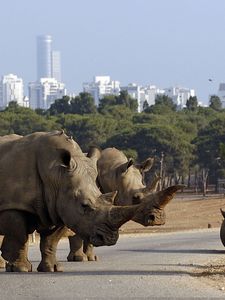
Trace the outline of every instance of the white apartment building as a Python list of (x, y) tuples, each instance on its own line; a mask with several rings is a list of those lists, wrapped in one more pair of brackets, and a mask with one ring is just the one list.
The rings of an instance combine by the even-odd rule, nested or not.
[(132, 83), (127, 86), (125, 86), (121, 87), (121, 90), (127, 90), (128, 94), (133, 98), (137, 100), (138, 104), (138, 112), (144, 111), (143, 110), (143, 106), (145, 101), (147, 101), (148, 105), (150, 106), (155, 104), (155, 99), (157, 95), (166, 93), (164, 91), (164, 90), (158, 88), (154, 85), (150, 85), (145, 87), (137, 85), (136, 83)]
[(3, 109), (8, 106), (9, 102), (14, 101), (16, 101), (19, 105), (24, 106), (24, 93), (23, 80), (15, 75), (13, 74), (3, 75), (0, 84), (0, 108)]
[(165, 93), (165, 95), (169, 96), (178, 107), (178, 108), (182, 109), (182, 108), (186, 107), (186, 103), (188, 99), (192, 96), (193, 98), (195, 95), (195, 90), (181, 87), (169, 87), (171, 88), (166, 88), (164, 89)]
[(87, 82), (83, 83), (83, 91), (89, 93), (93, 96), (95, 103), (96, 107), (97, 106), (99, 105), (99, 101), (103, 96), (108, 95), (119, 95), (120, 89), (120, 82), (118, 81), (112, 81), (110, 78), (110, 76), (95, 76), (92, 82)]
[(135, 83), (131, 83), (126, 86), (122, 86), (121, 89), (122, 91), (126, 90), (130, 96), (131, 97), (137, 100), (138, 104), (138, 112), (141, 112), (143, 107), (143, 104), (145, 100), (145, 96), (143, 88)]
[(53, 102), (57, 99), (61, 99), (62, 97), (66, 95), (66, 91), (64, 83), (59, 83), (56, 79), (52, 78), (40, 78), (40, 80), (36, 82), (33, 82), (29, 83), (28, 90), (29, 88), (29, 94), (30, 108), (35, 109), (37, 108), (48, 109)]
[[(186, 106), (186, 103), (190, 96), (195, 96), (195, 90), (181, 87), (173, 87), (162, 89), (155, 86), (156, 85), (141, 86), (135, 83), (131, 83), (126, 86), (120, 86), (120, 81), (111, 81), (110, 76), (95, 76), (93, 82), (83, 83), (83, 91), (90, 93), (93, 97), (95, 101), (96, 106), (100, 105), (99, 104), (99, 100), (105, 95), (109, 95), (110, 94), (115, 95), (119, 95), (121, 90), (126, 90), (131, 97), (137, 100), (138, 104), (138, 112), (143, 111), (143, 105), (146, 100), (149, 106), (150, 106), (155, 104), (155, 100), (158, 95), (167, 95), (172, 98), (175, 104), (181, 109)], [(225, 98), (225, 89), (224, 91), (224, 100)]]

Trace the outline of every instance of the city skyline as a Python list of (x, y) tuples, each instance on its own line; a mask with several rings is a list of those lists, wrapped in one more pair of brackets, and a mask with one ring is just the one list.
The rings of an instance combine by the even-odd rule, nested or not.
[(182, 1), (174, 0), (166, 2), (162, 0), (132, 0), (132, 4), (127, 0), (121, 1), (115, 0), (113, 6), (108, 7), (103, 0), (75, 2), (68, 0), (66, 6), (61, 5), (53, 5), (53, 1), (40, 0), (37, 6), (27, 0), (22, 0), (18, 3), (4, 2), (1, 7), (4, 13), (0, 21), (0, 25), (4, 29), (0, 44), (1, 48), (0, 69), (1, 74), (15, 74), (24, 79), (24, 87), (36, 79), (36, 49), (35, 40), (38, 35), (52, 35), (54, 48), (61, 52), (63, 81), (69, 91), (79, 93), (82, 89), (82, 83), (89, 80), (96, 75), (109, 75), (114, 79), (120, 80), (122, 85), (134, 82), (141, 85), (154, 84), (160, 87), (179, 86), (189, 87), (194, 89), (199, 100), (207, 104), (209, 95), (217, 93), (220, 82), (225, 82), (225, 66), (223, 50), (223, 28), (225, 28), (225, 21), (223, 17), (225, 2), (221, 0), (210, 1), (206, 0), (186, 0)]

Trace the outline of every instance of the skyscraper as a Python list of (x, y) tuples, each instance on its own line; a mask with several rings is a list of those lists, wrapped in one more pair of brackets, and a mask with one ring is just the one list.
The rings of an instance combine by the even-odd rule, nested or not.
[(52, 51), (52, 56), (51, 54), (52, 62), (52, 69), (51, 74), (53, 78), (54, 78), (59, 82), (61, 82), (61, 61), (60, 52), (58, 51)]
[(41, 35), (37, 37), (37, 80), (39, 80), (41, 78), (51, 78), (52, 76), (52, 37), (49, 35)]
[(49, 35), (41, 35), (37, 37), (37, 80), (40, 80), (40, 78), (54, 78), (58, 81), (61, 82), (61, 65), (60, 52), (58, 51), (52, 51), (52, 37)]

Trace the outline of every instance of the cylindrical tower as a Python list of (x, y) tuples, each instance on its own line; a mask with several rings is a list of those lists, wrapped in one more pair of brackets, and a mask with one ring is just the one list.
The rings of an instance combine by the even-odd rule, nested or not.
[(49, 35), (41, 35), (37, 37), (37, 80), (39, 80), (41, 78), (48, 78), (52, 77), (52, 59), (51, 55), (52, 51), (52, 37)]

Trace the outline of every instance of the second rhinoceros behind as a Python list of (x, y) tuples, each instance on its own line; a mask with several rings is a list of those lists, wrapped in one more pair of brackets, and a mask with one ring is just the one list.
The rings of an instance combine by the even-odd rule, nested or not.
[(57, 243), (61, 236), (65, 225), (96, 246), (115, 244), (118, 238), (118, 230), (121, 225), (133, 217), (139, 207), (116, 207), (111, 205), (116, 193), (101, 194), (96, 185), (97, 170), (92, 160), (84, 155), (77, 143), (62, 132), (53, 132), (49, 133), (39, 132), (24, 137), (13, 135), (0, 138), (0, 234), (5, 236), (1, 248), (3, 257), (7, 262), (7, 271), (31, 271), (31, 265), (27, 257), (28, 234), (38, 229), (41, 235), (40, 247), (42, 258), (37, 271), (60, 271), (55, 255)]
[[(180, 186), (172, 186), (160, 192), (154, 193), (157, 180), (147, 186), (143, 184), (143, 173), (147, 171), (152, 167), (153, 159), (151, 158), (146, 159), (143, 163), (138, 164), (134, 164), (133, 161), (127, 158), (124, 153), (115, 148), (107, 148), (101, 151), (96, 148), (92, 148), (87, 155), (90, 157), (96, 162), (98, 171), (98, 178), (97, 180), (101, 190), (104, 192), (110, 192), (114, 190), (118, 191), (115, 200), (115, 205), (123, 205), (121, 206), (140, 204), (142, 208), (138, 210), (132, 220), (146, 226), (153, 226), (165, 224), (165, 215), (164, 208), (168, 202), (172, 199), (176, 191), (182, 187)], [(69, 238), (70, 244), (70, 252), (67, 258), (70, 261), (96, 260), (96, 257), (93, 252), (93, 247), (85, 241), (84, 245), (78, 234), (74, 236)]]

